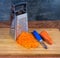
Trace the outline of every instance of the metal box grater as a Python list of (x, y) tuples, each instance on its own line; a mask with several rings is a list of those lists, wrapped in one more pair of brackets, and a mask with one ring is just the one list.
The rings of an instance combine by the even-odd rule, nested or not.
[(14, 6), (14, 10), (13, 11), (14, 17), (12, 21), (10, 32), (12, 36), (12, 38), (13, 36), (16, 41), (16, 39), (19, 35), (20, 33), (24, 31), (28, 32), (28, 19), (27, 15), (26, 4), (28, 3), (23, 2), (25, 3), (18, 3), (18, 4)]

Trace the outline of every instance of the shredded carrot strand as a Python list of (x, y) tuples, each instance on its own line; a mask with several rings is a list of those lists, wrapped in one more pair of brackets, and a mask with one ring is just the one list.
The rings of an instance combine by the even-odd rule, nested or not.
[(17, 43), (26, 48), (37, 48), (38, 47), (40, 43), (36, 40), (32, 34), (27, 32), (23, 32), (18, 36), (16, 42), (17, 40)]

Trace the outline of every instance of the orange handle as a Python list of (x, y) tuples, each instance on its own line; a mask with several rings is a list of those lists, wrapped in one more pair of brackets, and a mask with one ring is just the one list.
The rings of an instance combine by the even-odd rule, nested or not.
[(43, 30), (40, 34), (47, 43), (51, 45), (52, 43), (53, 45), (53, 42), (48, 33), (44, 30), (44, 32)]

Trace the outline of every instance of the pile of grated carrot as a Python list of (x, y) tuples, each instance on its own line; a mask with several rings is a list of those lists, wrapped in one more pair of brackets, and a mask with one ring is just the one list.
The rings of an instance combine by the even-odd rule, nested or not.
[(36, 40), (32, 34), (33, 33), (23, 32), (17, 37), (17, 39), (16, 40), (18, 44), (26, 48), (37, 48), (38, 47), (40, 43)]

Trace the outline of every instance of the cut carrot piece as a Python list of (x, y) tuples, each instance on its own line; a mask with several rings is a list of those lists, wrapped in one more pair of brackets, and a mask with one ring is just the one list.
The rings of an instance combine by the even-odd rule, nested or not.
[(17, 43), (26, 48), (37, 48), (38, 47), (40, 43), (36, 40), (32, 34), (27, 32), (22, 32), (17, 38), (17, 40), (16, 38)]
[(51, 45), (52, 43), (53, 45), (53, 42), (48, 33), (44, 30), (44, 32), (43, 30), (40, 34), (47, 43)]

